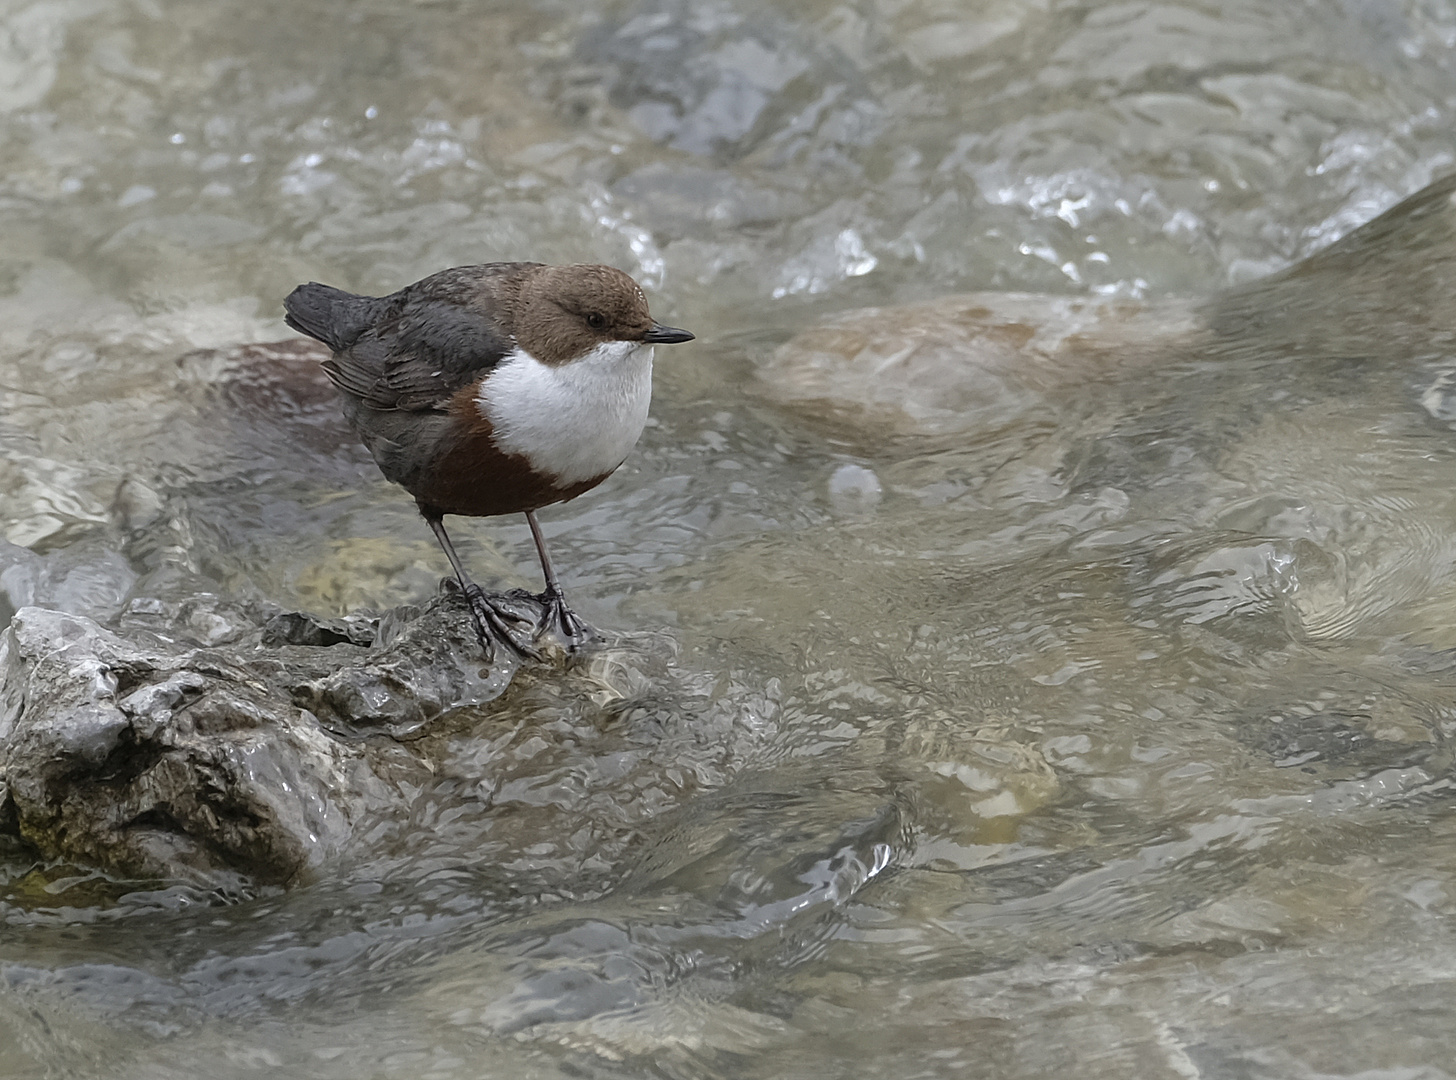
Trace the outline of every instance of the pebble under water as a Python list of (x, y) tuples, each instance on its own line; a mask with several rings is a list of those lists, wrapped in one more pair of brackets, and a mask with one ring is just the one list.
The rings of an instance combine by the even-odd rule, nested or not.
[[(600, 489), (541, 515), (563, 583), (581, 614), (618, 634), (569, 673), (526, 668), (501, 702), (451, 715), (405, 743), (408, 815), (382, 812), (359, 828), (351, 855), (291, 889), (119, 881), (0, 842), (0, 1077), (1041, 1077), (1438, 1079), (1456, 1075), (1456, 797), (1449, 740), (1456, 731), (1456, 299), (1456, 7), (1446, 0), (1159, 2), (872, 0), (633, 2), (0, 0), (0, 625), (31, 604), (115, 623), (129, 604), (207, 594), (334, 615), (429, 598), (448, 568), (408, 497), (381, 479), (312, 366), (233, 348), (285, 338), (280, 298), (310, 278), (380, 294), (449, 265), (504, 259), (614, 263), (643, 282), (657, 317), (700, 338), (658, 353), (653, 417), (633, 458)], [(523, 520), (453, 522), (455, 540), (479, 580), (537, 588), (535, 555)], [(814, 373), (845, 342), (916, 333), (945, 315), (948, 359), (912, 369), (862, 353), (856, 375)], [(955, 328), (969, 303), (1005, 366), (965, 375)], [(1101, 317), (1026, 361), (1043, 324)], [(1329, 246), (1434, 181), (1420, 206)]]

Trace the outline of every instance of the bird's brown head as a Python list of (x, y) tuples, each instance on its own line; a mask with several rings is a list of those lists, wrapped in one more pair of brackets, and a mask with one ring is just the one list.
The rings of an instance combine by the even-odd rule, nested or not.
[(575, 265), (536, 267), (521, 283), (513, 327), (517, 345), (545, 364), (564, 364), (581, 357), (601, 344), (616, 341), (669, 344), (691, 340), (695, 336), (684, 330), (663, 326), (652, 320), (642, 288), (629, 276), (616, 268), (600, 265)]

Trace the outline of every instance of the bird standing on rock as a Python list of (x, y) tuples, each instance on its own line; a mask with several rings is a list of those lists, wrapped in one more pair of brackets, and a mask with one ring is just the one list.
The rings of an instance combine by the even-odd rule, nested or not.
[[(334, 356), (322, 366), (343, 395), (345, 415), (387, 478), (408, 490), (446, 553), (470, 606), (483, 647), (490, 651), (492, 634), (524, 655), (539, 656), (533, 641), (553, 629), (573, 651), (594, 633), (567, 605), (547, 553), (535, 510), (588, 492), (618, 468), (637, 441), (648, 418), (654, 345), (692, 341), (693, 333), (655, 323), (641, 288), (630, 276), (610, 266), (493, 263), (446, 269), (384, 297), (361, 296), (315, 282), (297, 287), (285, 300), (287, 325), (330, 346)], [(470, 581), (443, 526), (442, 515), (491, 516), (524, 512), (541, 560), (546, 586), (539, 598), (544, 616), (526, 641), (513, 628), (523, 617)]]

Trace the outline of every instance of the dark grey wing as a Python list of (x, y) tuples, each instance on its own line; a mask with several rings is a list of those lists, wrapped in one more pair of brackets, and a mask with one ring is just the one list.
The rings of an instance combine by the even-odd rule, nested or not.
[(515, 341), (493, 319), (473, 308), (463, 307), (452, 300), (430, 298), (406, 304), (398, 319), (383, 325), (378, 339), (387, 352), (383, 385), (395, 399), (394, 407), (414, 411), (441, 407), (459, 390), (475, 382), (514, 349)]
[(479, 378), (514, 348), (514, 342), (487, 317), (449, 301), (435, 300), (408, 304), (365, 332), (349, 349), (337, 353), (322, 365), (336, 385), (376, 410), (424, 411), (444, 408), (453, 395)]
[[(294, 296), (313, 286), (300, 287), (289, 299), (290, 324), (332, 345), (336, 354), (322, 365), (336, 386), (375, 410), (425, 411), (442, 409), (458, 391), (476, 381), (514, 348), (514, 340), (490, 313), (492, 292), (535, 264), (504, 263), (454, 268), (441, 272), (382, 299), (363, 298), (331, 289), (334, 321), (346, 323), (347, 330), (332, 333), (333, 341), (294, 322)], [(368, 320), (362, 327), (350, 319), (360, 316)]]

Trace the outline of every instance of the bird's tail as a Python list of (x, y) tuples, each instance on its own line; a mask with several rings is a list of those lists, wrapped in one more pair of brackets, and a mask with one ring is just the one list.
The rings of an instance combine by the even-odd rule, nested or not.
[(295, 330), (321, 341), (337, 353), (350, 347), (365, 328), (371, 323), (378, 299), (350, 293), (340, 289), (311, 281), (294, 289), (284, 301), (287, 324)]

